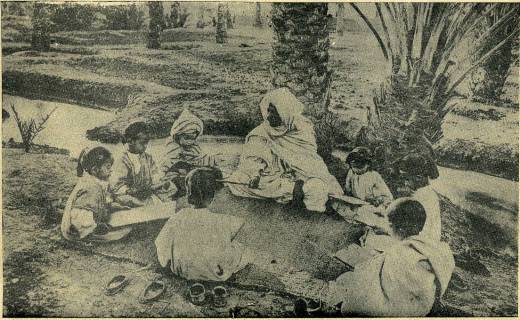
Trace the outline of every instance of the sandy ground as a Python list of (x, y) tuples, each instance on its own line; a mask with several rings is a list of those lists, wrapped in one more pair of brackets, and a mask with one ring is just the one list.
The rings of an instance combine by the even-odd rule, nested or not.
[[(56, 228), (60, 213), (47, 208), (46, 204), (53, 197), (66, 197), (75, 182), (74, 163), (65, 156), (42, 154), (23, 154), (22, 150), (4, 149), (3, 154), (4, 226), (4, 306), (7, 314), (77, 316), (226, 316), (233, 305), (243, 306), (251, 303), (262, 316), (289, 316), (295, 295), (319, 298), (319, 291), (326, 281), (345, 271), (328, 257), (327, 252), (332, 252), (352, 241), (356, 231), (346, 223), (334, 217), (310, 215), (291, 211), (265, 202), (237, 200), (225, 192), (218, 196), (213, 205), (214, 211), (235, 214), (245, 217), (247, 222), (237, 238), (255, 252), (252, 265), (225, 284), (232, 296), (229, 308), (197, 307), (188, 302), (185, 295), (189, 283), (153, 269), (132, 275), (132, 281), (125, 291), (111, 298), (102, 294), (103, 286), (114, 275), (138, 269), (155, 261), (153, 241), (162, 224), (150, 224), (137, 229), (127, 240), (109, 245), (89, 246), (70, 246), (61, 240)], [(517, 249), (499, 226), (479, 217), (474, 213), (460, 209), (444, 198), (442, 202), (443, 239), (448, 242), (454, 252), (457, 266), (444, 300), (445, 310), (438, 314), (451, 315), (471, 314), (483, 316), (502, 315), (517, 315)], [(151, 305), (141, 305), (136, 300), (146, 281), (162, 276), (168, 283), (168, 291), (162, 300)], [(39, 199), (30, 200), (28, 195), (35, 194), (38, 189)]]

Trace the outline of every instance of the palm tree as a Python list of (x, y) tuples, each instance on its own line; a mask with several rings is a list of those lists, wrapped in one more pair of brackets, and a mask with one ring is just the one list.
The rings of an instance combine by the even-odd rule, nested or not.
[(32, 31), (31, 46), (33, 50), (40, 51), (48, 51), (50, 48), (50, 35), (52, 24), (50, 17), (50, 9), (47, 4), (39, 2), (34, 3), (32, 22)]
[(217, 11), (217, 15), (216, 36), (216, 43), (227, 43), (226, 19), (225, 14), (225, 9), (224, 4), (220, 3), (218, 3)]
[[(482, 99), (486, 101), (493, 100), (498, 100), (502, 94), (505, 82), (509, 74), (513, 60), (513, 49), (515, 41), (518, 42), (518, 37), (511, 38), (488, 59), (471, 74), (471, 78), (470, 87), (472, 92), (473, 98)], [(482, 21), (482, 26), (473, 32), (473, 39), (478, 40), (486, 30), (494, 25), (512, 9), (518, 4), (504, 3), (493, 8)], [(502, 32), (497, 32), (495, 37), (492, 38), (480, 48), (481, 53), (487, 51), (494, 47), (510, 34), (520, 21), (520, 15), (515, 15), (510, 23), (506, 24), (501, 28)], [(486, 6), (491, 6), (491, 3)]]
[(263, 26), (261, 15), (261, 4), (262, 3), (258, 2), (256, 3), (255, 18), (254, 26), (260, 28)]
[[(387, 147), (396, 141), (405, 141), (390, 153), (393, 157), (416, 147), (405, 142), (410, 140), (427, 145), (423, 150), (431, 150), (431, 143), (437, 142), (442, 136), (441, 125), (444, 117), (450, 110), (447, 103), (457, 87), (475, 68), (483, 63), (515, 37), (518, 37), (519, 27), (511, 24), (519, 14), (520, 6), (510, 6), (501, 18), (484, 28), (477, 40), (465, 41), (473, 31), (480, 27), (481, 23), (498, 4), (489, 5), (474, 3), (374, 3), (382, 31), (377, 31), (370, 21), (355, 3), (349, 3), (366, 23), (375, 37), (387, 63), (386, 74), (389, 78), (374, 94), (374, 105), (369, 108), (370, 134), (365, 142)], [(473, 57), (460, 59), (456, 54), (462, 48), (468, 48)], [(505, 25), (511, 25), (510, 31), (502, 35), (500, 42), (494, 39), (502, 32)], [(411, 137), (424, 136), (425, 139), (406, 139)]]
[(277, 87), (288, 87), (306, 106), (306, 114), (314, 121), (320, 153), (325, 158), (329, 157), (332, 149), (334, 135), (332, 123), (328, 111), (330, 87), (332, 72), (328, 69), (329, 55), (329, 48), (328, 7), (327, 3), (274, 3), (272, 9), (272, 24), (275, 35), (275, 40), (273, 44), (272, 63), (272, 86)]
[(156, 1), (149, 1), (148, 4), (150, 21), (149, 22), (148, 42), (147, 47), (150, 49), (160, 49), (160, 34), (164, 27), (164, 14), (162, 2)]
[(337, 22), (337, 31), (338, 35), (343, 36), (345, 28), (344, 20), (345, 18), (345, 4), (340, 2), (340, 3), (337, 4), (337, 10), (336, 14)]

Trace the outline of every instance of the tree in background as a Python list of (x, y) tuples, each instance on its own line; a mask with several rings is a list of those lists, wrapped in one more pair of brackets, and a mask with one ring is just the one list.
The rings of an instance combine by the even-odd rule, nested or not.
[(172, 3), (170, 11), (170, 15), (168, 17), (167, 21), (167, 26), (171, 28), (177, 28), (178, 26), (180, 14), (180, 3), (176, 1)]
[(196, 25), (197, 28), (204, 28), (206, 25), (205, 18), (205, 14), (206, 8), (204, 4), (203, 3), (199, 5), (198, 19)]
[(219, 2), (218, 4), (217, 11), (217, 15), (216, 36), (216, 42), (221, 44), (227, 42), (227, 32), (226, 28), (225, 9), (224, 4)]
[(178, 2), (173, 2), (171, 9), (170, 14), (167, 18), (168, 24), (167, 22), (168, 27), (173, 28), (180, 28), (184, 27), (186, 22), (189, 15), (187, 8), (183, 8), (181, 12), (180, 3)]
[(95, 8), (91, 6), (87, 5), (70, 4), (66, 4), (60, 5), (56, 5), (51, 16), (51, 20), (56, 27), (55, 31), (65, 31), (86, 30), (90, 30), (94, 21), (95, 17)]
[(53, 27), (52, 21), (50, 19), (50, 9), (48, 5), (37, 1), (34, 5), (32, 20), (32, 31), (31, 46), (33, 50), (40, 51), (48, 51), (50, 48), (50, 33)]
[(343, 36), (345, 29), (345, 25), (344, 21), (345, 15), (345, 4), (340, 2), (341, 3), (337, 3), (336, 20), (337, 21), (336, 28), (338, 35)]
[(261, 14), (261, 4), (260, 2), (256, 2), (255, 17), (254, 27), (258, 27), (259, 28), (263, 27), (263, 24)]
[(334, 118), (328, 111), (330, 100), (330, 91), (332, 71), (328, 70), (329, 55), (328, 51), (330, 46), (328, 22), (328, 5), (324, 3), (273, 3), (272, 12), (272, 24), (275, 35), (275, 40), (273, 44), (272, 83), (274, 87), (288, 87), (303, 103), (306, 107), (305, 113), (314, 121), (320, 155), (326, 159), (330, 156), (334, 142)]
[(226, 25), (227, 29), (233, 29), (234, 27), (234, 23), (233, 18), (231, 14), (229, 8), (229, 6), (226, 2), (225, 9), (225, 13)]
[[(509, 38), (503, 46), (498, 49), (471, 74), (470, 88), (474, 99), (481, 99), (487, 102), (495, 100), (499, 100), (502, 93), (513, 62), (513, 51), (515, 40), (518, 44), (518, 37), (513, 38)], [(488, 12), (486, 16), (481, 22), (482, 25), (473, 32), (473, 39), (478, 40), (488, 29), (496, 24), (518, 4), (505, 3), (495, 6), (492, 4), (487, 4), (488, 7), (493, 6), (493, 9)], [(504, 24), (499, 28), (502, 32), (497, 32), (495, 37), (492, 38), (484, 44), (477, 50), (481, 51), (474, 56), (474, 60), (497, 45), (510, 35), (520, 22), (520, 15), (514, 15), (510, 23)]]
[(138, 9), (134, 3), (128, 6), (124, 5), (116, 6), (110, 6), (104, 7), (99, 9), (100, 12), (106, 16), (107, 20), (107, 26), (106, 26), (108, 30), (139, 30), (143, 27), (144, 21), (144, 12)]
[(148, 4), (150, 22), (149, 20), (148, 42), (147, 47), (150, 49), (160, 49), (160, 34), (164, 27), (164, 14), (162, 2), (156, 1), (149, 1)]
[[(500, 34), (501, 40), (495, 40), (499, 33), (503, 33), (503, 27), (510, 24), (518, 16), (520, 6), (513, 6), (498, 20), (484, 28), (478, 38), (471, 41), (464, 41), (476, 28), (480, 28), (482, 22), (498, 4), (489, 5), (474, 3), (374, 3), (382, 31), (377, 31), (369, 20), (355, 3), (349, 3), (366, 23), (375, 37), (387, 63), (386, 74), (389, 78), (374, 94), (374, 104), (368, 107), (369, 126), (364, 139), (360, 139), (365, 144), (370, 144), (375, 148), (380, 147), (386, 149), (378, 163), (393, 162), (398, 157), (413, 150), (421, 149), (433, 156), (432, 144), (440, 140), (442, 136), (441, 126), (445, 116), (450, 110), (447, 103), (457, 87), (470, 73), (508, 43), (513, 38), (518, 36), (518, 24), (511, 28), (508, 34)], [(464, 49), (474, 55), (473, 59), (456, 56), (459, 49)], [(388, 150), (388, 146), (396, 144), (394, 150)]]

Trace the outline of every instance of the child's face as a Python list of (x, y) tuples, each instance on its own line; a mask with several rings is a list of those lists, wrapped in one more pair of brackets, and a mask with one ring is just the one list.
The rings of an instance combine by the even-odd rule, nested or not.
[(354, 174), (360, 175), (366, 173), (368, 170), (368, 164), (358, 163), (356, 161), (352, 161), (350, 164), (350, 166)]
[(195, 144), (197, 137), (197, 133), (185, 133), (180, 135), (179, 134), (178, 141), (179, 145), (184, 146), (191, 146)]
[(94, 173), (98, 179), (106, 181), (107, 180), (108, 180), (112, 172), (112, 166), (113, 162), (111, 161), (107, 161), (100, 167), (96, 169)]
[(145, 133), (139, 133), (135, 139), (129, 142), (128, 147), (129, 145), (129, 151), (133, 153), (140, 154), (144, 153), (146, 150), (149, 140), (149, 136)]

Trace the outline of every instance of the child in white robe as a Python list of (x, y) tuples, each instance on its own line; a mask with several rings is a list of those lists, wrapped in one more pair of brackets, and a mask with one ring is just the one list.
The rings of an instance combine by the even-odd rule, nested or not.
[(420, 236), (422, 230), (427, 217), (424, 207), (417, 201), (411, 198), (402, 198), (391, 204), (388, 210), (388, 232), (395, 241), (393, 245), (383, 252), (356, 266), (354, 271), (345, 273), (329, 284), (324, 291), (324, 300), (328, 305), (335, 306), (341, 304), (342, 315), (370, 316), (375, 317), (385, 316), (390, 317), (402, 316), (411, 317), (419, 317), (426, 316), (430, 311), (436, 300), (441, 298), (447, 287), (454, 269), (454, 258), (449, 246), (445, 243)]
[(155, 241), (159, 263), (163, 267), (169, 267), (173, 273), (186, 279), (192, 279), (218, 281), (226, 281), (231, 275), (244, 267), (247, 262), (244, 253), (244, 249), (240, 244), (233, 240), (243, 224), (242, 219), (230, 215), (213, 213), (207, 209), (213, 199), (214, 195), (223, 185), (217, 181), (223, 178), (220, 171), (209, 168), (199, 168), (190, 172), (186, 178), (187, 198), (192, 207), (183, 209), (174, 215), (165, 225)]
[(77, 173), (80, 178), (68, 199), (61, 222), (61, 231), (64, 238), (68, 240), (81, 240), (85, 239), (106, 240), (115, 240), (124, 236), (131, 230), (129, 229), (124, 229), (115, 230), (107, 225), (111, 208), (118, 206), (112, 202), (111, 196), (108, 192), (108, 185), (107, 181), (112, 171), (112, 167), (113, 159), (111, 153), (106, 149), (102, 147), (96, 147), (91, 150), (85, 149), (80, 155), (78, 160)]

